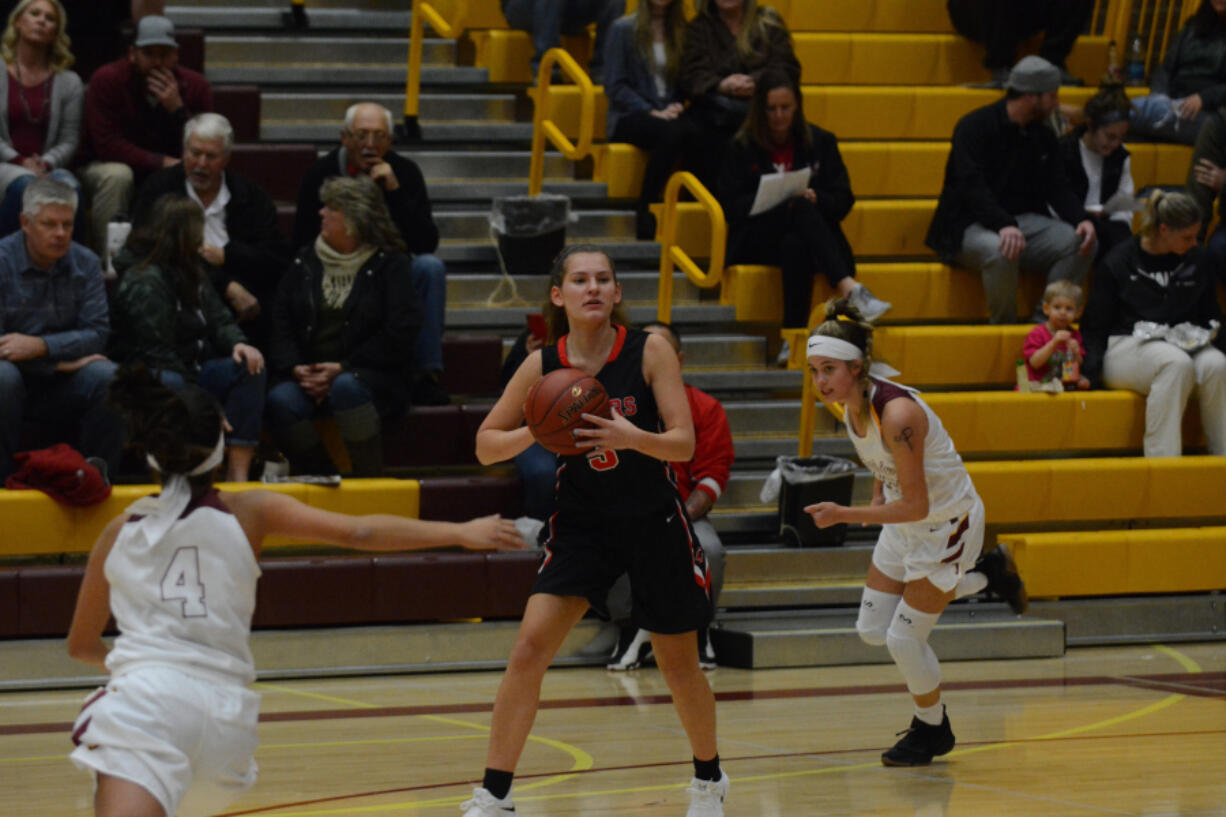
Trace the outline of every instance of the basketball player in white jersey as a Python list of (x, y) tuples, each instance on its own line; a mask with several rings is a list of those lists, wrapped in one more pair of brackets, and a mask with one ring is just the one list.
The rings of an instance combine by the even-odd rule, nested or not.
[[(106, 527), (91, 551), (68, 638), (70, 656), (109, 671), (112, 679), (88, 699), (74, 726), (72, 762), (96, 773), (95, 814), (99, 817), (162, 817), (215, 814), (254, 783), (259, 696), (246, 687), (256, 676), (248, 643), (259, 567), (256, 561), (264, 536), (276, 534), (364, 550), (408, 550), (457, 544), (469, 549), (524, 548), (512, 522), (491, 516), (460, 524), (414, 520), (387, 515), (353, 517), (311, 508), (288, 496), (261, 490), (221, 494), (211, 484), (224, 450), (223, 413), (211, 395), (196, 387), (170, 392), (144, 368), (120, 372), (111, 387), (111, 402), (128, 416), (130, 438), (144, 447), (163, 487), (160, 495), (141, 499)], [(109, 649), (100, 637), (112, 612), (121, 633)]]
[(999, 548), (980, 560), (985, 524), (983, 504), (941, 421), (913, 390), (883, 379), (895, 370), (871, 362), (872, 328), (845, 299), (827, 304), (827, 318), (808, 339), (807, 354), (811, 375), (823, 402), (842, 418), (860, 459), (875, 477), (872, 505), (852, 508), (825, 501), (805, 508), (820, 528), (842, 523), (879, 524), (883, 527), (873, 553), (857, 622), (859, 635), (867, 644), (887, 646), (915, 701), (915, 715), (903, 738), (881, 756), (885, 766), (923, 766), (954, 748), (955, 738), (940, 696), (940, 666), (927, 638), (950, 600), (990, 589), (1005, 598), (1020, 613), (1025, 607), (1025, 593), (1007, 551)]

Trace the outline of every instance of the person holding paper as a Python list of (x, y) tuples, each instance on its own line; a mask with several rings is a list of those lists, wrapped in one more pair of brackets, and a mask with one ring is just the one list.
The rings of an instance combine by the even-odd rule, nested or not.
[(1113, 83), (1104, 85), (1084, 106), (1085, 122), (1060, 140), (1060, 151), (1064, 161), (1065, 172), (1075, 195), (1084, 203), (1086, 211), (1091, 215), (1098, 239), (1096, 262), (1100, 262), (1111, 248), (1131, 237), (1135, 188), (1131, 173), (1130, 153), (1122, 143), (1128, 132), (1131, 103), (1121, 84)]
[[(798, 84), (787, 72), (766, 71), (755, 88), (748, 116), (725, 156), (718, 192), (729, 225), (727, 257), (729, 264), (762, 264), (782, 267), (784, 328), (806, 327), (811, 306), (813, 275), (822, 273), (839, 297), (848, 298), (869, 321), (877, 321), (892, 305), (875, 297), (855, 279), (853, 251), (840, 226), (854, 202), (850, 179), (833, 133), (806, 122)], [(808, 183), (763, 213), (754, 211), (761, 187), (797, 170), (809, 173)], [(788, 350), (785, 345), (777, 362), (786, 363)]]

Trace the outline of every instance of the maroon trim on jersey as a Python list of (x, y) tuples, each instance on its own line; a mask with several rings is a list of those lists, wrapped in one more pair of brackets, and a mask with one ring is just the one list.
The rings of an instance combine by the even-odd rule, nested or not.
[(969, 513), (963, 516), (960, 524), (950, 536), (947, 542), (946, 550), (953, 548), (955, 544), (958, 546), (956, 551), (950, 556), (941, 559), (941, 563), (948, 563), (956, 561), (963, 554), (965, 543), (960, 540), (969, 528)]
[[(92, 716), (88, 716), (72, 733), (71, 738), (74, 746), (81, 746), (81, 738), (89, 726), (92, 720)], [(104, 687), (98, 690), (85, 702), (81, 708), (81, 714), (99, 700), (107, 693), (107, 689)]]
[[(627, 333), (626, 327), (620, 325), (616, 325), (617, 335), (615, 342), (605, 364), (615, 361), (618, 357), (624, 345)], [(564, 335), (557, 341), (557, 349), (560, 362), (565, 367), (570, 367), (566, 349), (566, 342), (569, 335)]]
[(879, 419), (883, 413), (887, 403), (898, 398), (905, 398), (914, 400), (912, 393), (893, 383), (886, 381), (874, 379), (876, 387), (872, 399), (872, 406)]

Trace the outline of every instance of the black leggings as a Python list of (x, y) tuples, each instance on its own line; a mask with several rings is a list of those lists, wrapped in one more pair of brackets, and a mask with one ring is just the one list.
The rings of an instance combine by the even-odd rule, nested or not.
[(651, 153), (644, 173), (638, 207), (639, 211), (646, 211), (649, 204), (661, 201), (665, 186), (687, 145), (699, 136), (699, 128), (692, 118), (685, 114), (671, 120), (660, 118), (647, 111), (637, 111), (619, 118), (609, 141), (628, 142)]
[(783, 306), (783, 326), (787, 328), (806, 327), (809, 318), (813, 276), (819, 272), (824, 275), (832, 287), (837, 287), (841, 280), (855, 275), (854, 259), (850, 256), (839, 226), (828, 221), (815, 205), (802, 198), (795, 198), (765, 213), (750, 218), (738, 232), (729, 260), (729, 264), (758, 264), (779, 266), (782, 270)]

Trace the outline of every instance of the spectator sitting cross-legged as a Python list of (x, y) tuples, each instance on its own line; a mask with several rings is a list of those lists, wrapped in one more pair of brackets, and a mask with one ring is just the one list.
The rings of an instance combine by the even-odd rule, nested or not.
[(446, 268), (435, 254), (439, 239), (424, 179), (419, 167), (410, 159), (390, 150), (392, 142), (392, 113), (383, 106), (373, 103), (358, 103), (347, 110), (341, 137), (341, 146), (322, 157), (306, 174), (299, 189), (293, 244), (295, 251), (312, 244), (318, 234), (318, 215), (321, 204), (321, 184), (328, 178), (339, 176), (366, 176), (375, 181), (381, 191), (386, 208), (411, 258), (412, 282), (424, 312), (414, 354), (416, 380), (413, 385), (411, 400), (415, 405), (446, 405), (450, 400), (440, 381), (443, 369), (442, 346), (446, 300)]
[(255, 449), (259, 441), (267, 377), (262, 352), (250, 345), (208, 279), (200, 252), (204, 236), (204, 216), (197, 203), (180, 194), (169, 193), (154, 203), (155, 218), (135, 234), (132, 243), (149, 249), (122, 277), (113, 301), (114, 329), (110, 348), (113, 359), (122, 364), (140, 361), (154, 371), (163, 384), (175, 390), (189, 383), (195, 383), (210, 393), (223, 405), (231, 429), (227, 434), (227, 480), (246, 481)]
[(702, 126), (704, 137), (694, 145), (697, 174), (704, 184), (713, 187), (719, 178), (725, 149), (746, 118), (756, 83), (767, 69), (783, 70), (799, 86), (801, 67), (793, 51), (790, 33), (778, 12), (756, 0), (696, 0), (696, 15), (687, 26), (681, 61), (679, 82), (682, 95), (691, 102), (692, 114)]
[[(1182, 452), (1181, 425), (1186, 403), (1194, 389), (1198, 394), (1201, 418), (1209, 454), (1226, 455), (1226, 332), (1209, 341), (1210, 321), (1224, 321), (1216, 297), (1214, 276), (1205, 268), (1203, 249), (1196, 245), (1202, 217), (1196, 201), (1186, 194), (1155, 191), (1148, 196), (1139, 235), (1116, 247), (1097, 268), (1081, 327), (1085, 340), (1084, 373), (1095, 386), (1130, 390), (1147, 396), (1143, 451), (1145, 456), (1179, 456)], [(1189, 323), (1204, 335), (1197, 341), (1183, 333)], [(1159, 325), (1166, 330), (1137, 326), (1141, 321)], [(1157, 338), (1153, 335), (1178, 327), (1180, 331)]]
[(610, 141), (631, 143), (651, 153), (644, 173), (636, 214), (636, 237), (641, 240), (653, 240), (656, 230), (656, 219), (648, 209), (650, 204), (661, 201), (664, 188), (683, 151), (702, 134), (698, 124), (685, 110), (677, 84), (680, 55), (684, 40), (685, 22), (683, 0), (646, 0), (639, 5), (636, 12), (621, 18), (611, 28), (606, 52), (605, 85), (608, 107), (606, 132)]
[(589, 24), (596, 23), (596, 36), (588, 72), (594, 84), (601, 85), (606, 34), (612, 23), (625, 13), (625, 0), (501, 0), (501, 10), (511, 28), (531, 33), (534, 51), (531, 61), (531, 69), (534, 77), (538, 74), (539, 64), (545, 53), (552, 48), (560, 47), (562, 34), (582, 34)]
[(296, 473), (335, 473), (335, 468), (311, 420), (321, 412), (332, 413), (357, 476), (378, 476), (382, 470), (381, 416), (403, 411), (408, 403), (414, 341), (421, 323), (421, 311), (401, 237), (388, 214), (379, 188), (367, 176), (330, 178), (322, 185), (319, 234), (312, 246), (302, 248), (281, 282), (273, 307), (269, 367), (275, 383), (267, 397), (268, 427)]
[(1082, 85), (1081, 81), (1068, 73), (1065, 62), (1077, 39), (1089, 22), (1093, 4), (1091, 0), (947, 0), (947, 10), (955, 30), (964, 37), (985, 47), (984, 65), (993, 77), (988, 87), (1005, 88), (1011, 65), (1016, 61), (1019, 46), (1039, 33), (1044, 34), (1038, 55), (1055, 65), (1060, 71), (1062, 85)]
[(279, 228), (275, 203), (257, 184), (229, 169), (234, 132), (227, 118), (215, 113), (203, 113), (191, 118), (184, 127), (183, 162), (153, 173), (142, 186), (133, 205), (133, 227), (138, 230), (158, 218), (153, 204), (167, 194), (187, 195), (204, 213), (204, 239), (198, 250), (205, 263), (205, 271), (216, 292), (229, 304), (252, 344), (263, 348), (267, 344), (268, 316), (280, 276), (292, 259), (289, 247)]
[[(84, 91), (80, 77), (69, 69), (74, 61), (64, 29), (67, 23), (65, 11), (58, 0), (22, 0), (12, 9), (0, 45), (0, 62), (5, 68), (4, 82), (0, 84), (0, 178), (0, 235), (9, 235), (19, 229), (24, 187), (34, 178), (49, 175), (69, 184), (79, 191), (79, 183), (67, 167), (74, 157), (80, 142)], [(84, 241), (84, 208), (79, 207), (74, 228), (74, 239)]]
[(1058, 107), (1059, 69), (1038, 56), (1027, 56), (1011, 70), (1005, 99), (963, 115), (955, 127), (941, 195), (925, 241), (944, 262), (982, 273), (990, 323), (1016, 323), (1019, 269), (1045, 274), (1049, 283), (1056, 280), (1084, 281), (1094, 255), (1096, 235), (1094, 223), (1068, 182), (1054, 132), (1043, 121)]
[(43, 176), (29, 183), (24, 194), (21, 232), (0, 239), (0, 480), (12, 472), (23, 419), (35, 418), (74, 430), (77, 446), (84, 455), (103, 458), (113, 475), (118, 469), (123, 442), (123, 420), (104, 406), (105, 393), (117, 367), (102, 355), (109, 332), (109, 319), (102, 273), (97, 257), (88, 249), (70, 241), (78, 196), (68, 184)]
[(179, 54), (172, 21), (156, 14), (140, 18), (128, 56), (100, 67), (90, 79), (85, 98), (86, 146), (92, 161), (80, 170), (82, 183), (91, 201), (90, 221), (93, 245), (100, 256), (105, 257), (108, 224), (114, 217), (127, 217), (135, 187), (156, 171), (180, 162), (184, 125), (194, 114), (213, 110), (212, 90), (204, 76), (178, 64)]
[[(729, 224), (728, 259), (730, 264), (768, 264), (782, 267), (784, 328), (805, 327), (809, 316), (813, 276), (820, 271), (841, 297), (849, 297), (868, 321), (877, 321), (892, 305), (875, 297), (856, 280), (853, 253), (840, 225), (855, 203), (849, 176), (840, 153), (835, 135), (805, 121), (799, 89), (788, 73), (771, 71), (763, 75), (755, 88), (750, 113), (726, 155), (718, 191)], [(806, 169), (811, 171), (808, 185), (795, 196), (762, 213), (750, 215), (763, 175)], [(786, 341), (778, 362), (786, 364), (788, 352)]]
[(1203, 0), (1196, 12), (1182, 27), (1168, 46), (1162, 64), (1151, 77), (1150, 94), (1133, 100), (1134, 109), (1132, 124), (1135, 136), (1157, 141), (1194, 144), (1204, 120), (1226, 104), (1226, 0)]

